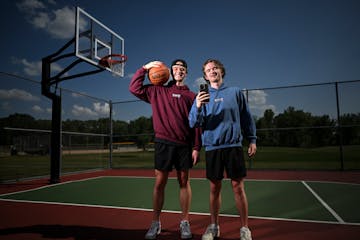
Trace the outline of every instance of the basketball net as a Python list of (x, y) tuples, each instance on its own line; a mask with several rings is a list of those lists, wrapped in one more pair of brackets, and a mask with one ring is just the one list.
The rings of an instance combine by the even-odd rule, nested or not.
[(124, 63), (112, 61), (108, 61), (109, 68), (111, 69), (112, 75), (112, 76), (116, 77), (120, 77), (122, 75), (123, 69), (123, 65)]
[(127, 59), (127, 57), (126, 55), (118, 54), (113, 54), (103, 57), (100, 61), (100, 63), (103, 67), (108, 68), (111, 70), (113, 76), (116, 77), (121, 77), (123, 74), (123, 68), (125, 63)]

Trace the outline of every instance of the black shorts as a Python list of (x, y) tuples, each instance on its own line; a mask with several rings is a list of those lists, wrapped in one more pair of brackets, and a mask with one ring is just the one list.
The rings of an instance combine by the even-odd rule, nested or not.
[(246, 177), (247, 172), (245, 164), (244, 155), (242, 147), (230, 147), (232, 148), (215, 149), (217, 150), (206, 151), (206, 175), (208, 179), (213, 180), (222, 180), (224, 177), (224, 169), (228, 178), (232, 179), (236, 179)]
[(169, 144), (160, 142), (155, 142), (155, 157), (154, 161), (155, 169), (163, 171), (172, 171), (174, 166), (177, 171), (184, 170), (188, 170), (193, 167), (192, 154), (192, 147), (184, 145)]

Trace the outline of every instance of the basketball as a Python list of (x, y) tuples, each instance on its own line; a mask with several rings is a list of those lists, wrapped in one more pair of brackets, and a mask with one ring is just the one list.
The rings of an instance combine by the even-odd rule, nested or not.
[(168, 67), (164, 64), (162, 64), (158, 67), (151, 67), (148, 73), (148, 77), (150, 81), (153, 85), (161, 85), (165, 84), (168, 80), (170, 76), (170, 72)]

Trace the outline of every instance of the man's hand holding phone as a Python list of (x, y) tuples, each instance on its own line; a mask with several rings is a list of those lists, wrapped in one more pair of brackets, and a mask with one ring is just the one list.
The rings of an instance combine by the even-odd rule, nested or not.
[(202, 105), (208, 103), (210, 98), (208, 86), (208, 84), (203, 83), (205, 84), (200, 84), (199, 93), (196, 98), (196, 104), (198, 109), (201, 108)]

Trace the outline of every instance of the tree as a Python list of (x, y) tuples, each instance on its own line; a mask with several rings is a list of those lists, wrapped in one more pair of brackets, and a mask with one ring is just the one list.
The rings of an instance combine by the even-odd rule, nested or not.
[(274, 135), (274, 131), (270, 130), (274, 127), (274, 118), (275, 114), (272, 109), (269, 109), (265, 110), (264, 115), (263, 117), (258, 119), (256, 123), (258, 131), (257, 134), (258, 139), (260, 140), (262, 144), (267, 146), (276, 145), (275, 137)]
[(153, 140), (153, 133), (152, 118), (140, 117), (134, 121), (130, 121), (130, 133), (135, 135), (134, 136), (134, 140), (136, 141), (137, 145), (139, 148), (143, 148), (144, 151), (146, 147), (146, 146), (149, 142)]
[(343, 140), (343, 144), (347, 145), (351, 145), (360, 144), (360, 125), (359, 127), (360, 121), (360, 113), (356, 114), (345, 114), (340, 117), (342, 136)]

